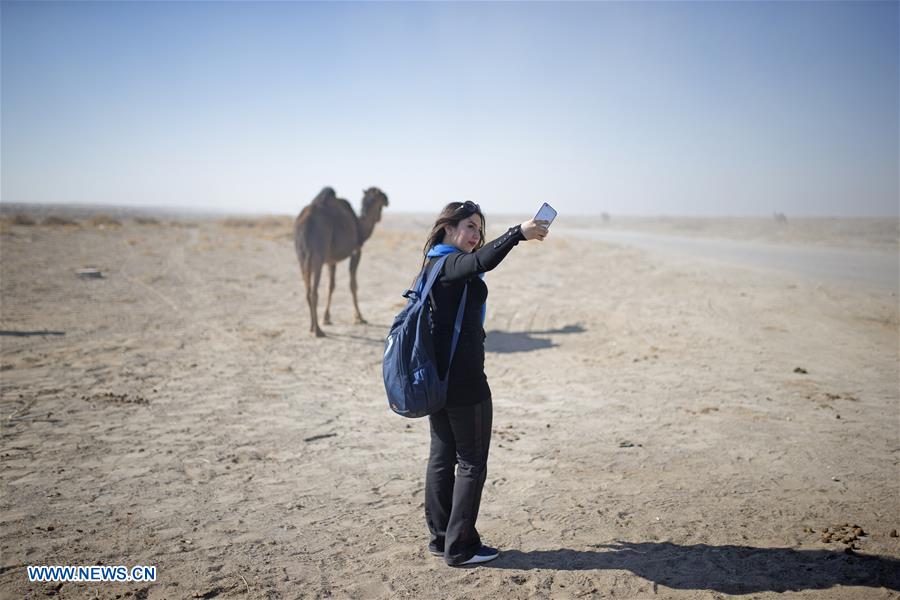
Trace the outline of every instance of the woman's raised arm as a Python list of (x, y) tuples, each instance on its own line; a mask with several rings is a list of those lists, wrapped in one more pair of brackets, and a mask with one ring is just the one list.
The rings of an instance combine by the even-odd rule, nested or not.
[(502, 235), (494, 240), (487, 243), (480, 249), (472, 253), (454, 253), (449, 256), (444, 265), (444, 281), (452, 281), (463, 279), (473, 275), (489, 271), (496, 267), (519, 241), (537, 239), (542, 241), (546, 236), (548, 232), (546, 221), (537, 221), (532, 220), (510, 228)]

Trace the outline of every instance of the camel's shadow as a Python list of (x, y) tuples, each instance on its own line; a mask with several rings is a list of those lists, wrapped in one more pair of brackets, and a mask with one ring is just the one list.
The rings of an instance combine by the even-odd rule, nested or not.
[(39, 336), (64, 336), (66, 332), (62, 331), (39, 330), (33, 331), (22, 331), (2, 330), (0, 332), (0, 336), (24, 337)]
[(729, 594), (743, 594), (767, 591), (780, 592), (830, 588), (836, 586), (883, 587), (892, 590), (900, 590), (900, 560), (891, 557), (856, 554), (827, 550), (798, 550), (787, 548), (767, 548), (743, 546), (712, 546), (703, 544), (684, 546), (666, 542), (596, 544), (603, 551), (581, 551), (565, 549), (527, 552), (506, 550), (497, 561), (484, 566), (501, 569), (526, 570), (537, 569), (560, 570), (586, 570), (603, 569), (626, 570), (655, 583), (678, 589), (711, 590)]
[[(327, 329), (325, 340), (348, 340), (361, 343), (372, 346), (383, 347), (385, 342), (385, 337), (374, 337), (380, 334), (388, 332), (389, 327), (385, 325), (381, 325), (366, 323), (351, 326), (357, 329), (346, 328), (342, 331), (337, 331), (333, 328)], [(363, 333), (363, 335), (358, 335), (352, 331), (358, 331)]]
[(485, 352), (505, 353), (526, 352), (559, 346), (548, 339), (532, 337), (536, 335), (548, 335), (582, 333), (586, 331), (583, 326), (576, 324), (550, 330), (519, 332), (511, 332), (496, 330), (488, 332), (485, 344)]

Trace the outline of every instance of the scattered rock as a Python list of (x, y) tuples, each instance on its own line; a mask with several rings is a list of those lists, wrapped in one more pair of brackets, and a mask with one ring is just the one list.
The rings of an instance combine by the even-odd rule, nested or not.
[(311, 442), (319, 440), (337, 436), (337, 433), (328, 433), (324, 434), (315, 435), (310, 437), (304, 438), (303, 442)]
[(894, 538), (898, 537), (898, 533), (896, 529), (892, 529), (890, 533), (889, 532), (889, 536)]
[(807, 374), (808, 372), (805, 368), (801, 367), (796, 367), (793, 372), (796, 373), (803, 374)]
[(80, 278), (103, 278), (104, 276), (100, 270), (92, 267), (86, 267), (77, 270), (76, 273)]

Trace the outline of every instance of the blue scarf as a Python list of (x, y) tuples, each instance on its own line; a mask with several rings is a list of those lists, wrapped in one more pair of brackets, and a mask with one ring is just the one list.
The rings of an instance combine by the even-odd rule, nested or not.
[[(426, 256), (429, 258), (443, 256), (451, 254), (455, 252), (461, 252), (460, 249), (452, 245), (440, 243), (434, 246), (429, 250)], [(481, 320), (483, 326), (486, 316), (486, 303), (482, 305), (481, 314)], [(483, 281), (484, 277), (484, 273), (479, 273), (479, 276)]]

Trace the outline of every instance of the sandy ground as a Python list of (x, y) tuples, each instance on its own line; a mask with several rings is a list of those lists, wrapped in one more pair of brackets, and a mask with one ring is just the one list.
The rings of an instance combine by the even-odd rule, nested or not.
[[(489, 276), (487, 369), (495, 402), (494, 437), (479, 525), (484, 540), (505, 550), (490, 566), (454, 570), (428, 554), (422, 505), (428, 422), (399, 418), (387, 409), (380, 374), (382, 340), (419, 263), (425, 233), (418, 220), (388, 216), (365, 246), (360, 273), (360, 305), (368, 325), (353, 325), (346, 263), (340, 264), (328, 338), (310, 338), (308, 314), (287, 220), (142, 224), (54, 226), (3, 225), (0, 231), (0, 393), (0, 519), (0, 597), (90, 598), (723, 598), (900, 598), (900, 511), (897, 293), (688, 260), (672, 261), (645, 251), (563, 236), (521, 245)], [(28, 583), (26, 565), (156, 565), (156, 583)], [(840, 244), (843, 238), (827, 228), (797, 235), (797, 243)], [(884, 228), (847, 227), (883, 248)], [(705, 223), (704, 231), (746, 240), (750, 233)], [(78, 278), (82, 267), (99, 268), (103, 279)], [(826, 528), (841, 530), (831, 541), (822, 541)]]
[(768, 218), (627, 217), (613, 216), (609, 221), (593, 216), (572, 218), (562, 218), (565, 227), (581, 227), (601, 230), (643, 232), (683, 237), (765, 242), (816, 247), (839, 247), (845, 249), (856, 249), (897, 251), (900, 223), (897, 219), (864, 217), (852, 218), (825, 218), (791, 217), (779, 222)]

